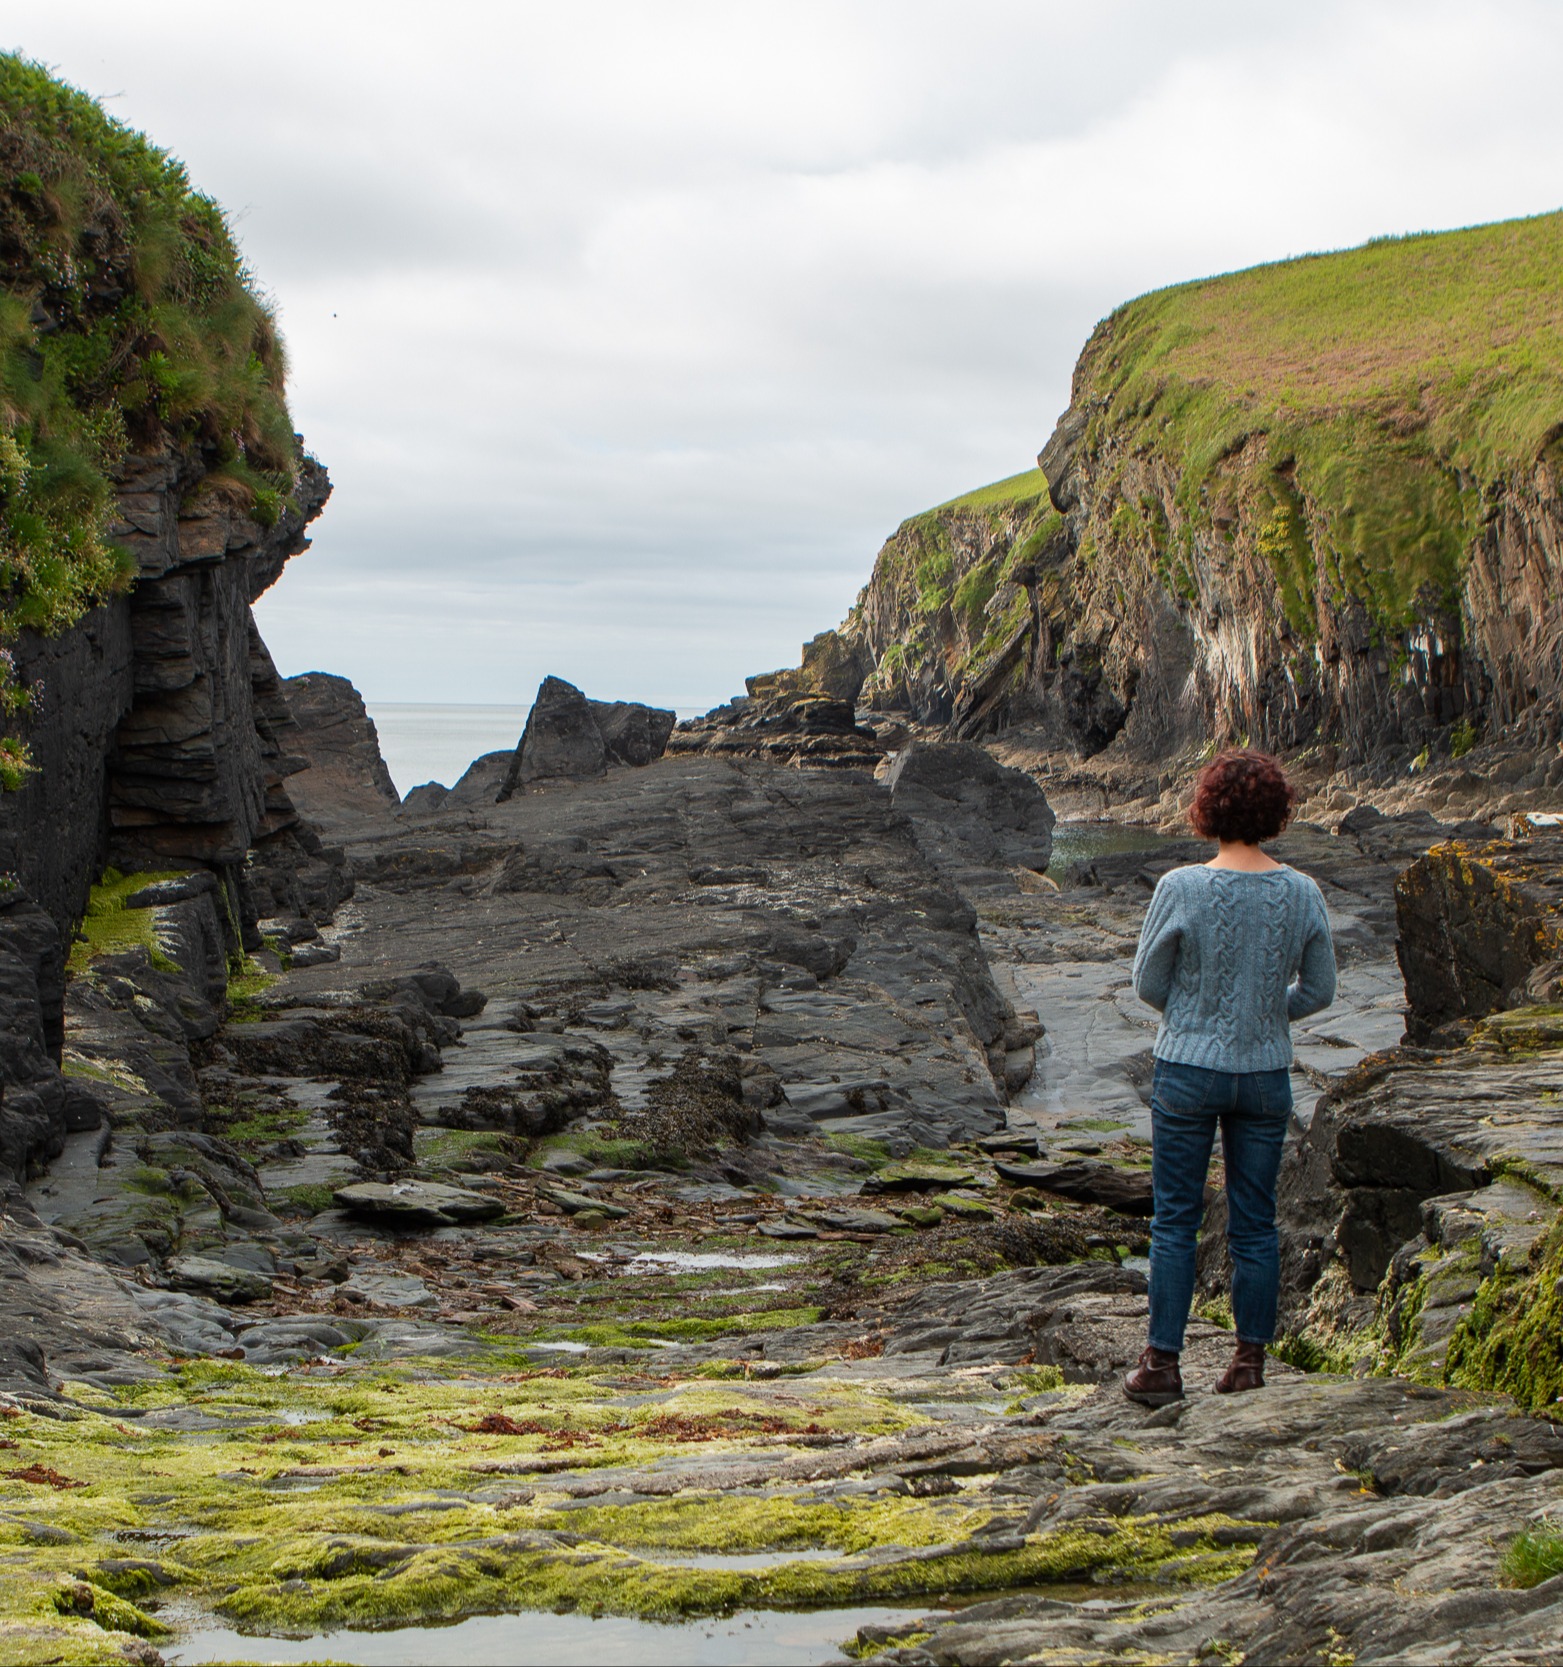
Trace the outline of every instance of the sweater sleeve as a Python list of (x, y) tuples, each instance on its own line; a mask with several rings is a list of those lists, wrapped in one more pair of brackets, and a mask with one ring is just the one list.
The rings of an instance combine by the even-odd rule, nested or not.
[(1316, 884), (1311, 884), (1309, 933), (1305, 940), (1300, 960), (1299, 976), (1287, 991), (1287, 1012), (1289, 1020), (1296, 1021), (1327, 1008), (1334, 999), (1336, 988), (1336, 964), (1325, 904)]
[(1139, 998), (1158, 1011), (1164, 1010), (1172, 989), (1173, 977), (1183, 934), (1181, 915), (1173, 887), (1167, 884), (1169, 876), (1164, 875), (1156, 885), (1140, 935), (1133, 967), (1133, 984)]

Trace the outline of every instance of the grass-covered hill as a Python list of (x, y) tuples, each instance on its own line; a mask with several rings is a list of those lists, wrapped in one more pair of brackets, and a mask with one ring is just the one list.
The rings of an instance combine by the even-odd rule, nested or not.
[[(1275, 507), (1263, 540), (1299, 624), (1311, 613), (1318, 557), (1325, 557), (1325, 584), (1362, 595), (1387, 627), (1412, 623), (1424, 584), (1457, 598), (1464, 555), (1491, 499), (1553, 445), (1563, 427), (1563, 213), (1451, 232), (1378, 239), (1359, 249), (1283, 262), (1155, 292), (1118, 309), (1082, 360), (1075, 387), (1075, 405), (1089, 408), (1097, 439), (1110, 427), (1118, 445), (1159, 454), (1178, 472), (1180, 506), (1192, 526), (1209, 517), (1201, 502), (1224, 461), (1256, 435), (1266, 442), (1255, 468)], [(1328, 536), (1323, 551), (1309, 548), (1295, 523), (1302, 496)]]
[(1062, 740), (1092, 752), (1124, 730), (1158, 748), (1246, 737), (1286, 746), (1325, 738), (1359, 754), (1451, 745), (1563, 692), (1563, 520), (1556, 483), (1563, 415), (1563, 213), (1452, 232), (1380, 239), (1358, 249), (1296, 259), (1157, 291), (1121, 306), (1094, 332), (1076, 368), (1071, 407), (1040, 459), (1044, 472), (1018, 475), (910, 519), (887, 544), (849, 625), (872, 644), (879, 667), (872, 690), (927, 717), (983, 713), (1053, 722)]
[(32, 697), (17, 679), (8, 647), (24, 629), (52, 634), (69, 626), (93, 603), (131, 582), (130, 562), (110, 540), (115, 472), (127, 453), (175, 447), (216, 486), (242, 496), (260, 521), (275, 520), (295, 482), (296, 444), (284, 397), (284, 356), (270, 308), (251, 280), (219, 207), (192, 189), (183, 165), (105, 113), (95, 101), (14, 54), (0, 54), (0, 786), (15, 788), (29, 768), (24, 748), (3, 731)]

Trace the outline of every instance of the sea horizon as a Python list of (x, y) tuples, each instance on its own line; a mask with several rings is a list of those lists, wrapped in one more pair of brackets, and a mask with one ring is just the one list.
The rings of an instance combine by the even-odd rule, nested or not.
[[(404, 797), (412, 788), (433, 781), (452, 787), (474, 760), (490, 752), (513, 749), (519, 743), (532, 703), (516, 704), (393, 702), (366, 699), (365, 704), (378, 734), (381, 754), (399, 794)], [(710, 708), (674, 708), (680, 721)]]

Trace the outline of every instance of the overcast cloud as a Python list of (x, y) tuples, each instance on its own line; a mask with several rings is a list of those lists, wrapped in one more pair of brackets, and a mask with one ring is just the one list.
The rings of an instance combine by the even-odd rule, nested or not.
[(907, 514), (1028, 466), (1064, 406), (1074, 358), (1093, 324), (1122, 299), (1165, 283), (1389, 233), (1544, 212), (1563, 203), (1562, 7), (1519, 0), (1314, 0), (1308, 7), (1168, 0), (834, 0), (763, 7), (754, 0), (517, 0), (413, 5), (277, 0), (259, 10), (160, 0), (56, 0), (10, 28), (14, 41), (185, 159), (195, 183), (228, 207), (259, 280), (277, 299), (292, 359), (292, 411), (337, 486), (314, 541), (258, 610), (283, 672), (339, 670), (375, 700), (524, 702), (548, 671), (600, 694), (703, 708), (739, 690), (743, 674), (795, 661), (801, 640), (842, 618), (883, 540)]

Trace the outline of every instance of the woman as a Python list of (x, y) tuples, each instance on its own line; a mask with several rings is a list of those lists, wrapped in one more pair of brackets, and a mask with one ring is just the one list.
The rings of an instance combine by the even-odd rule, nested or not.
[(1297, 796), (1276, 760), (1262, 752), (1222, 752), (1201, 771), (1190, 817), (1195, 832), (1220, 844), (1209, 863), (1171, 870), (1158, 881), (1143, 927), (1132, 973), (1137, 994), (1163, 1014), (1157, 1038), (1151, 1107), (1154, 1210), (1151, 1259), (1149, 1345), (1123, 1383), (1129, 1398), (1151, 1405), (1165, 1405), (1183, 1396), (1179, 1360), (1194, 1287), (1204, 1188), (1215, 1132), (1220, 1127), (1225, 1167), (1236, 1349), (1215, 1390), (1226, 1393), (1262, 1388), (1265, 1347), (1274, 1337), (1279, 1279), (1274, 1190), (1292, 1101), (1290, 1023), (1329, 1006), (1335, 992), (1335, 962), (1323, 898), (1314, 880), (1272, 859), (1259, 846), (1285, 829)]

